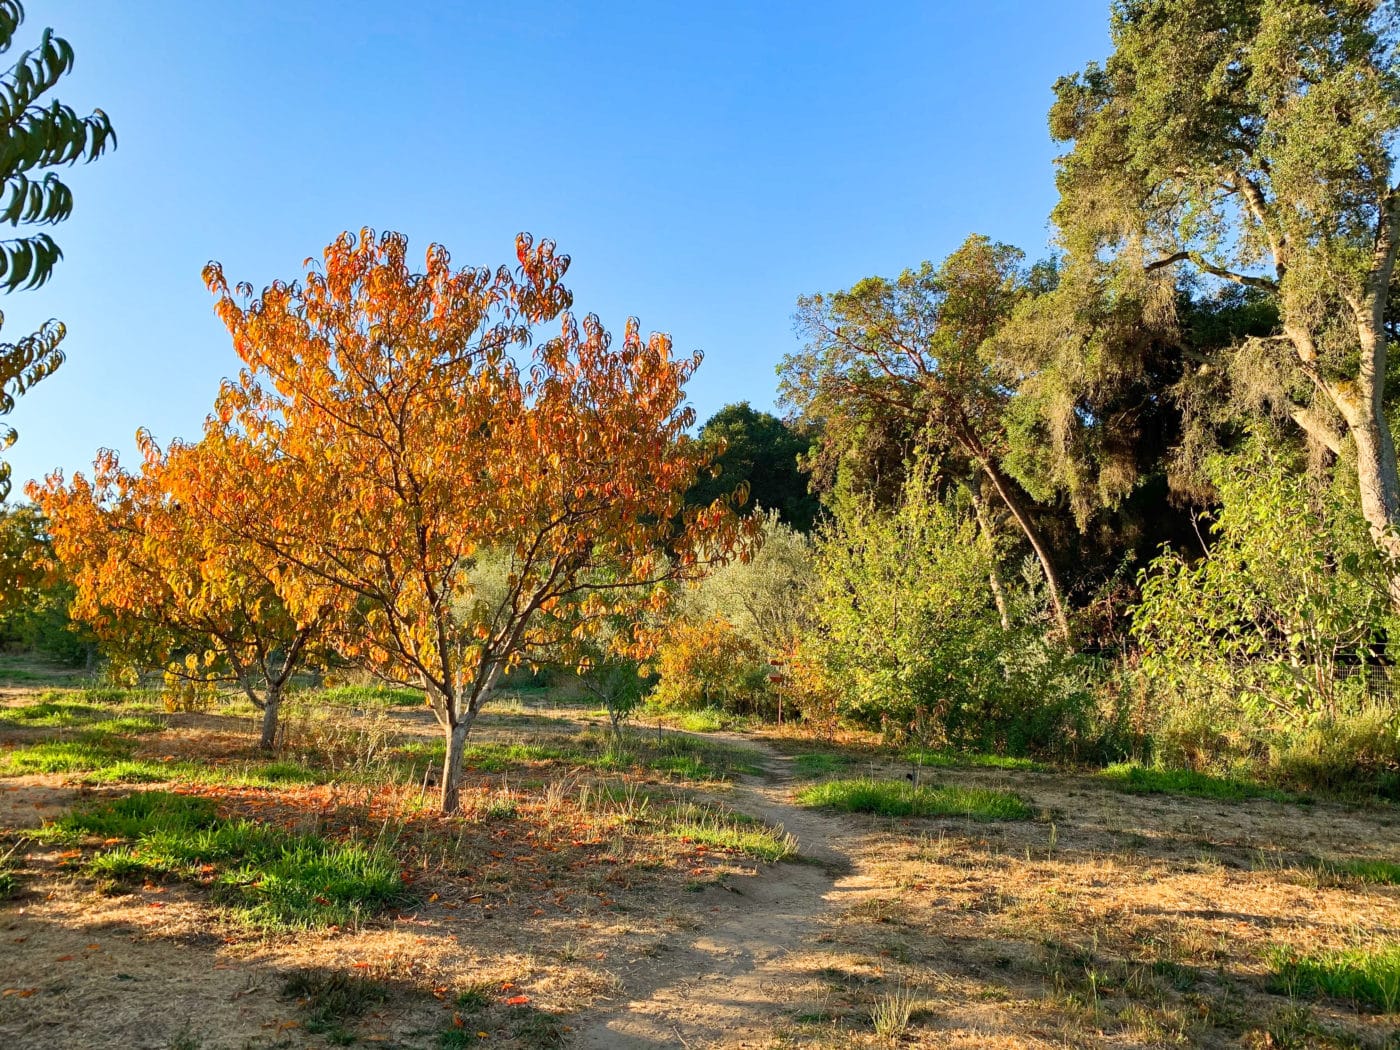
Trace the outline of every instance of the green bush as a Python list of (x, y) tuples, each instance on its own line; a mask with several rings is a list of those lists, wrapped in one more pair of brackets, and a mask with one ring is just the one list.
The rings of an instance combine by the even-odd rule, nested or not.
[(1381, 637), (1396, 635), (1387, 597), (1387, 573), (1358, 509), (1355, 494), (1339, 484), (1327, 487), (1290, 465), (1263, 441), (1251, 441), (1238, 454), (1213, 458), (1207, 467), (1220, 497), (1209, 555), (1191, 560), (1170, 551), (1155, 560), (1142, 579), (1142, 599), (1133, 619), (1133, 636), (1141, 649), (1136, 674), (1146, 700), (1143, 727), (1159, 765), (1219, 773), (1243, 766), (1280, 783), (1306, 789), (1392, 791), (1399, 752), (1396, 717), (1371, 706), (1364, 677), (1351, 673), (1357, 662), (1378, 657)]

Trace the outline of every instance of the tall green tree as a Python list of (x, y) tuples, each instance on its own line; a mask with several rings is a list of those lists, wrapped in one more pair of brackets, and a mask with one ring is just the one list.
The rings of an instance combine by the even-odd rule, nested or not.
[[(45, 97), (73, 67), (74, 51), (64, 39), (45, 29), (37, 46), (20, 54), (12, 67), (0, 79), (0, 221), (17, 228), (50, 226), (69, 218), (73, 204), (72, 192), (52, 168), (93, 161), (117, 141), (108, 116), (99, 109), (84, 118), (59, 100)], [(54, 371), (64, 361), (60, 346), (66, 332), (62, 323), (51, 319), (38, 331), (11, 343), (0, 343), (0, 417), (14, 410), (16, 397)], [(0, 241), (0, 287), (7, 291), (37, 287), (47, 281), (63, 253), (48, 232), (38, 231)], [(10, 49), (25, 15), (20, 0), (0, 0), (0, 54)], [(0, 461), (0, 499), (7, 497), (10, 487), (10, 466)], [(13, 428), (0, 425), (0, 448), (8, 448), (18, 437)]]
[(973, 235), (938, 267), (928, 262), (893, 279), (869, 277), (846, 291), (799, 299), (798, 328), (807, 340), (802, 352), (786, 357), (780, 369), (782, 398), (804, 415), (822, 421), (824, 445), (835, 450), (863, 442), (874, 420), (898, 422), (910, 449), (922, 441), (939, 456), (942, 471), (951, 471), (1000, 506), (1029, 545), (1043, 572), (1049, 604), (1060, 634), (1069, 635), (1066, 603), (1058, 569), (1030, 499), (1002, 463), (1007, 450), (1006, 409), (1011, 392), (989, 363), (982, 349), (1029, 290), (1020, 250)]
[(759, 507), (776, 511), (784, 523), (804, 533), (811, 530), (820, 511), (820, 501), (810, 490), (808, 476), (800, 469), (800, 461), (810, 452), (815, 440), (810, 428), (796, 427), (769, 413), (755, 410), (745, 401), (724, 406), (706, 421), (699, 433), (700, 441), (724, 447), (712, 464), (710, 474), (696, 483), (686, 497), (689, 504), (703, 506), (728, 497), (742, 485), (748, 488), (748, 508)]
[[(1313, 442), (1354, 465), (1363, 513), (1378, 547), (1393, 561), (1400, 558), (1400, 487), (1393, 436), (1385, 412), (1388, 343), (1387, 316), (1400, 234), (1400, 192), (1392, 156), (1400, 117), (1396, 8), (1376, 0), (1116, 0), (1111, 15), (1113, 54), (1056, 84), (1049, 124), (1055, 139), (1073, 144), (1059, 162), (1060, 201), (1053, 215), (1072, 258), (1085, 267), (1106, 263), (1123, 280), (1145, 282), (1182, 270), (1262, 292), (1278, 303), (1278, 328), (1241, 346), (1231, 378), (1235, 396), (1300, 426)], [(1400, 573), (1395, 573), (1391, 597), (1400, 605)]]

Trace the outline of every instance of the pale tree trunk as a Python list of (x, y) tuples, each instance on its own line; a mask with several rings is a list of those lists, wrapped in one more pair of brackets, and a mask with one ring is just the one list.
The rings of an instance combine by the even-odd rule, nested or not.
[(461, 685), (455, 695), (443, 697), (445, 717), (443, 721), (446, 737), (446, 746), (440, 795), (441, 811), (444, 815), (455, 813), (460, 805), (460, 788), (463, 769), (462, 760), (468, 735), (477, 715), (492, 696), (500, 676), (503, 660), (493, 658), (472, 682), (466, 702), (462, 702)]
[(1343, 385), (1326, 381), (1315, 371), (1316, 349), (1310, 333), (1289, 332), (1299, 355), (1317, 385), (1330, 397), (1343, 416), (1354, 442), (1361, 509), (1377, 548), (1387, 561), (1388, 590), (1392, 607), (1400, 612), (1400, 482), (1394, 441), (1385, 412), (1385, 378), (1387, 370), (1388, 340), (1384, 325), (1390, 286), (1400, 234), (1400, 197), (1393, 194), (1383, 211), (1373, 251), (1372, 266), (1360, 298), (1346, 297), (1356, 325), (1359, 359), (1355, 382)]
[(989, 585), (998, 614), (1003, 631), (1010, 631), (1010, 622), (1007, 602), (995, 555), (995, 541), (988, 515), (981, 499), (976, 493), (971, 493), (971, 499), (985, 549), (988, 553), (990, 565), (988, 575)]
[(974, 453), (975, 459), (1027, 539), (1041, 567), (1058, 635), (1066, 644), (1071, 641), (1071, 633), (1060, 581), (1044, 540), (1013, 487), (1013, 483), (1003, 475), (990, 456), (977, 449)]
[(1358, 326), (1361, 344), (1361, 363), (1354, 397), (1334, 396), (1345, 419), (1354, 442), (1361, 509), (1377, 547), (1388, 562), (1389, 594), (1392, 606), (1400, 611), (1400, 483), (1394, 439), (1384, 412), (1384, 377), (1387, 350), (1385, 332), (1363, 315)]
[(463, 719), (446, 727), (446, 752), (441, 780), (440, 807), (443, 814), (454, 814), (459, 808), (465, 746), (474, 717), (473, 713), (468, 711)]

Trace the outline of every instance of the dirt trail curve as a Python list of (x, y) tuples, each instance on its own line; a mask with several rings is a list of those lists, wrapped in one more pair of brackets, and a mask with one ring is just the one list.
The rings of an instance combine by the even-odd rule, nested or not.
[(767, 776), (739, 780), (727, 802), (738, 810), (784, 828), (798, 839), (803, 862), (774, 865), (745, 886), (705, 891), (717, 899), (706, 924), (696, 930), (676, 934), (652, 956), (635, 959), (621, 976), (630, 1000), (580, 1019), (572, 1045), (580, 1050), (651, 1050), (661, 1048), (745, 1047), (765, 1042), (792, 1003), (782, 998), (782, 987), (795, 973), (795, 952), (818, 931), (819, 918), (826, 912), (843, 908), (876, 889), (853, 866), (855, 832), (844, 828), (843, 821), (799, 808), (785, 801), (791, 782), (790, 759), (760, 746)]

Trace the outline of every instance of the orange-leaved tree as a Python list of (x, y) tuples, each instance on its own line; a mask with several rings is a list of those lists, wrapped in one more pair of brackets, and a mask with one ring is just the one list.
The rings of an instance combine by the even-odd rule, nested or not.
[(43, 486), (30, 483), (29, 494), (47, 514), (54, 552), (75, 586), (72, 616), (90, 625), (108, 651), (182, 679), (234, 682), (262, 713), (260, 746), (274, 748), (281, 700), (292, 677), (313, 653), (324, 618), (319, 612), (293, 614), (277, 592), (280, 573), (274, 573), (264, 550), (233, 535), (197, 504), (177, 498), (185, 476), (220, 467), (209, 463), (212, 448), (176, 444), (163, 453), (145, 432), (137, 435), (145, 460), (137, 473), (124, 470), (115, 453), (103, 449), (95, 460), (92, 480), (79, 473), (66, 485), (61, 473), (50, 474)]
[[(245, 368), (237, 381), (225, 383), (205, 435), (232, 465), (222, 484), (193, 494), (235, 531), (296, 571), (302, 603), (334, 607), (336, 648), (386, 678), (420, 684), (447, 737), (441, 801), (444, 813), (459, 807), (462, 750), (475, 718), (510, 669), (611, 618), (664, 600), (668, 582), (694, 575), (737, 549), (747, 529), (724, 504), (686, 510), (682, 497), (711, 454), (686, 435), (694, 415), (684, 404), (684, 386), (700, 357), (673, 358), (667, 336), (642, 338), (634, 321), (616, 346), (593, 316), (578, 324), (567, 311), (573, 300), (561, 282), (569, 262), (548, 242), (517, 238), (518, 269), (454, 268), (444, 247), (430, 246), (422, 273), (411, 268), (403, 235), (366, 230), (338, 237), (299, 283), (230, 288), (216, 263), (205, 274)], [(559, 320), (560, 335), (534, 346), (531, 329)]]

